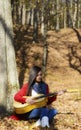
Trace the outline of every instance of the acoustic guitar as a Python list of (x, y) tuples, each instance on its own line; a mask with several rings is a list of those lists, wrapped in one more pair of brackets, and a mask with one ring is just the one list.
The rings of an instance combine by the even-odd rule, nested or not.
[[(47, 95), (41, 94), (39, 96), (39, 94), (35, 97), (32, 98), (35, 100), (35, 103), (31, 104), (31, 105), (27, 103), (25, 103), (23, 104), (14, 100), (13, 104), (14, 110), (17, 114), (23, 114), (29, 112), (34, 109), (37, 108), (39, 108), (47, 105), (48, 99), (47, 97), (51, 96), (55, 96), (59, 94), (62, 94), (66, 92), (66, 90), (62, 90), (57, 92), (46, 94)], [(25, 98), (29, 98), (29, 96), (24, 96)]]

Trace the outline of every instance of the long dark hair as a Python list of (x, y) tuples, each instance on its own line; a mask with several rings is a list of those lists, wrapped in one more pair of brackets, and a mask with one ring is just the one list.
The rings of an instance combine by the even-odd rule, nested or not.
[(27, 95), (30, 95), (31, 89), (31, 87), (34, 83), (37, 75), (41, 70), (41, 68), (37, 66), (33, 66), (30, 70), (29, 78), (28, 83), (28, 90)]

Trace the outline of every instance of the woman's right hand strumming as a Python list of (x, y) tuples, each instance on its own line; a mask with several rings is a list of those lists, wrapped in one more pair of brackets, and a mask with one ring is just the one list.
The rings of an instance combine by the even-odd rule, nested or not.
[(30, 104), (34, 104), (35, 102), (33, 98), (31, 97), (30, 97), (26, 99), (26, 103)]

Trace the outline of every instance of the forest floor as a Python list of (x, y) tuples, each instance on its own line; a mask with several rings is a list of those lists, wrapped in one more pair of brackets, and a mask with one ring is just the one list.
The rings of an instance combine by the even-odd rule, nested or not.
[[(40, 127), (36, 128), (32, 128), (34, 120), (33, 122), (24, 121), (20, 121), (10, 120), (6, 118), (1, 119), (0, 122), (0, 129), (3, 130), (53, 130), (81, 130), (81, 31), (79, 28), (78, 30), (74, 29), (70, 29), (66, 28), (68, 29), (63, 29), (58, 32), (53, 31), (49, 31), (48, 30), (46, 42), (47, 40), (48, 54), (45, 81), (48, 83), (50, 88), (50, 92), (58, 91), (61, 90), (66, 89), (69, 91), (60, 96), (58, 96), (56, 101), (52, 103), (50, 107), (54, 107), (58, 110), (58, 114), (55, 117), (50, 125), (50, 128), (42, 128)], [(32, 33), (30, 29), (26, 27), (22, 27), (18, 25), (14, 26), (14, 35), (16, 55), (17, 66), (18, 70), (20, 86), (22, 86), (23, 83), (27, 82), (29, 69), (33, 64), (40, 65), (41, 67), (43, 60), (43, 49), (44, 45), (42, 41), (41, 36), (38, 37), (38, 42), (36, 43), (32, 42)], [(71, 91), (76, 90), (76, 93)]]

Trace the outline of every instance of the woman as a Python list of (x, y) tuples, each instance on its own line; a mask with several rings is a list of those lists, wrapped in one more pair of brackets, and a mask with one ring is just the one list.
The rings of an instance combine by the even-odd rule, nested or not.
[[(48, 86), (42, 79), (42, 73), (41, 68), (37, 66), (33, 66), (30, 71), (30, 73), (28, 83), (27, 83), (24, 85), (22, 87), (18, 93), (17, 94), (16, 93), (14, 97), (15, 101), (17, 101), (23, 103), (27, 103), (31, 105), (31, 104), (35, 103), (35, 99), (34, 101), (33, 96), (36, 96), (38, 94), (49, 94), (49, 90)], [(39, 125), (43, 127), (47, 127), (45, 126), (49, 127), (49, 124), (53, 118), (57, 113), (57, 110), (55, 109), (50, 109), (45, 106), (44, 107), (36, 108), (32, 110), (31, 111), (24, 114), (19, 114), (17, 115), (19, 119), (23, 119), (27, 120), (32, 119), (38, 119), (36, 123), (36, 126), (40, 126)], [(48, 99), (48, 100), (47, 104), (51, 104), (52, 102), (56, 100), (56, 95), (55, 95), (51, 97), (46, 98)], [(23, 96), (28, 96), (31, 98), (26, 98)]]

